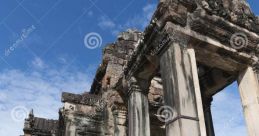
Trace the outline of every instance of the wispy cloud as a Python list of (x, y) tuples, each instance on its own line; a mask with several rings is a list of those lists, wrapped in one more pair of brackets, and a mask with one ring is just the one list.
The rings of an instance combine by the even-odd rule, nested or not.
[(13, 118), (12, 113), (13, 109), (19, 107), (25, 107), (28, 111), (32, 108), (34, 109), (36, 116), (58, 119), (58, 109), (62, 106), (61, 99), (61, 91), (67, 91), (77, 93), (81, 93), (89, 90), (91, 80), (85, 71), (72, 70), (70, 69), (64, 70), (60, 67), (51, 68), (46, 66), (44, 70), (37, 70), (45, 65), (44, 61), (39, 58), (35, 58), (32, 62), (35, 67), (28, 72), (21, 71), (16, 69), (5, 70), (0, 72), (0, 116), (5, 118), (1, 118), (0, 129), (0, 136), (13, 136), (23, 134), (22, 130), (24, 121), (18, 121)]
[(98, 26), (103, 29), (111, 29), (115, 28), (116, 24), (111, 20), (108, 18), (104, 16), (102, 16), (99, 20)]

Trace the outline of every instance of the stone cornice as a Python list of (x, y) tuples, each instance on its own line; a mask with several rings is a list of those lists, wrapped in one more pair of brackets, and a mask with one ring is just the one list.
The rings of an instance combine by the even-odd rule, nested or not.
[(68, 102), (78, 104), (88, 105), (91, 106), (103, 107), (107, 104), (106, 103), (100, 96), (91, 94), (86, 94), (88, 93), (82, 94), (75, 94), (63, 92), (62, 95), (62, 102)]
[(250, 31), (225, 20), (221, 18), (216, 16), (212, 16), (204, 14), (204, 12), (200, 11), (198, 11), (193, 14), (190, 17), (189, 21), (190, 25), (190, 29), (199, 33), (203, 34), (219, 41), (225, 45), (227, 45), (231, 48), (230, 41), (232, 36), (236, 33), (243, 33), (247, 38), (247, 45), (237, 50), (251, 53), (249, 52), (259, 52), (258, 47), (259, 49), (259, 35)]

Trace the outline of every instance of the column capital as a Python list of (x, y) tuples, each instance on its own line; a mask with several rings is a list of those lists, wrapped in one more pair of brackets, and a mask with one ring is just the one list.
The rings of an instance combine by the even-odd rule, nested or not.
[(136, 91), (139, 92), (140, 92), (146, 95), (147, 93), (148, 95), (150, 84), (151, 84), (149, 80), (137, 78), (133, 76), (133, 78), (132, 76), (128, 82), (129, 87), (128, 91), (128, 95), (131, 95), (131, 93)]
[(179, 43), (181, 46), (182, 47), (188, 48), (187, 47), (187, 46), (190, 40), (190, 36), (183, 34), (176, 30), (171, 30), (171, 32), (169, 36), (171, 42)]

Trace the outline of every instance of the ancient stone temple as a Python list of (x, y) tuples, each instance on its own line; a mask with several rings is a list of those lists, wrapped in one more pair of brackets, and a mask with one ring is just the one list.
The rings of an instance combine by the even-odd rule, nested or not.
[(161, 0), (150, 22), (143, 33), (135, 30), (129, 30), (120, 34), (116, 42), (108, 45), (104, 48), (102, 62), (98, 68), (90, 91), (80, 94), (62, 93), (62, 100), (64, 105), (59, 111), (59, 121), (36, 118), (32, 112), (26, 120), (24, 130), (25, 136), (139, 136), (215, 136), (211, 111), (211, 103), (214, 95), (237, 80), (249, 136), (259, 136), (259, 18), (253, 14), (246, 0)]

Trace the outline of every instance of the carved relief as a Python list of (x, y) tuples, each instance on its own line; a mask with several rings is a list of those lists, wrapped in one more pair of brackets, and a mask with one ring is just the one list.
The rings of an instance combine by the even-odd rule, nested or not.
[(179, 0), (180, 4), (181, 2), (186, 8), (187, 6), (187, 8), (190, 12), (194, 11), (197, 7), (197, 5), (195, 1), (193, 0)]
[(218, 15), (226, 18), (227, 16), (228, 18), (228, 14), (226, 10), (224, 9), (223, 2), (222, 0), (204, 0), (201, 2), (203, 7), (208, 13)]
[(252, 29), (253, 25), (255, 25), (254, 23), (256, 19), (254, 15), (250, 9), (249, 5), (244, 1), (243, 0), (239, 1), (241, 0), (233, 0), (232, 3), (231, 7), (229, 7), (231, 14), (231, 21), (232, 21), (250, 29)]
[(156, 19), (160, 20), (159, 24), (161, 24), (163, 26), (166, 22), (170, 21), (180, 25), (182, 26), (186, 26), (187, 15), (188, 11), (187, 12), (188, 8), (181, 4), (178, 4), (178, 2), (173, 2), (169, 3), (163, 3), (159, 5), (157, 11), (156, 11), (154, 16), (159, 17)]
[(250, 30), (252, 30), (258, 33), (259, 31), (258, 19), (255, 16), (252, 12), (248, 4), (245, 0), (202, 0), (201, 2), (202, 6), (207, 12), (208, 13), (212, 15), (216, 15), (224, 18), (236, 24), (246, 28)]

